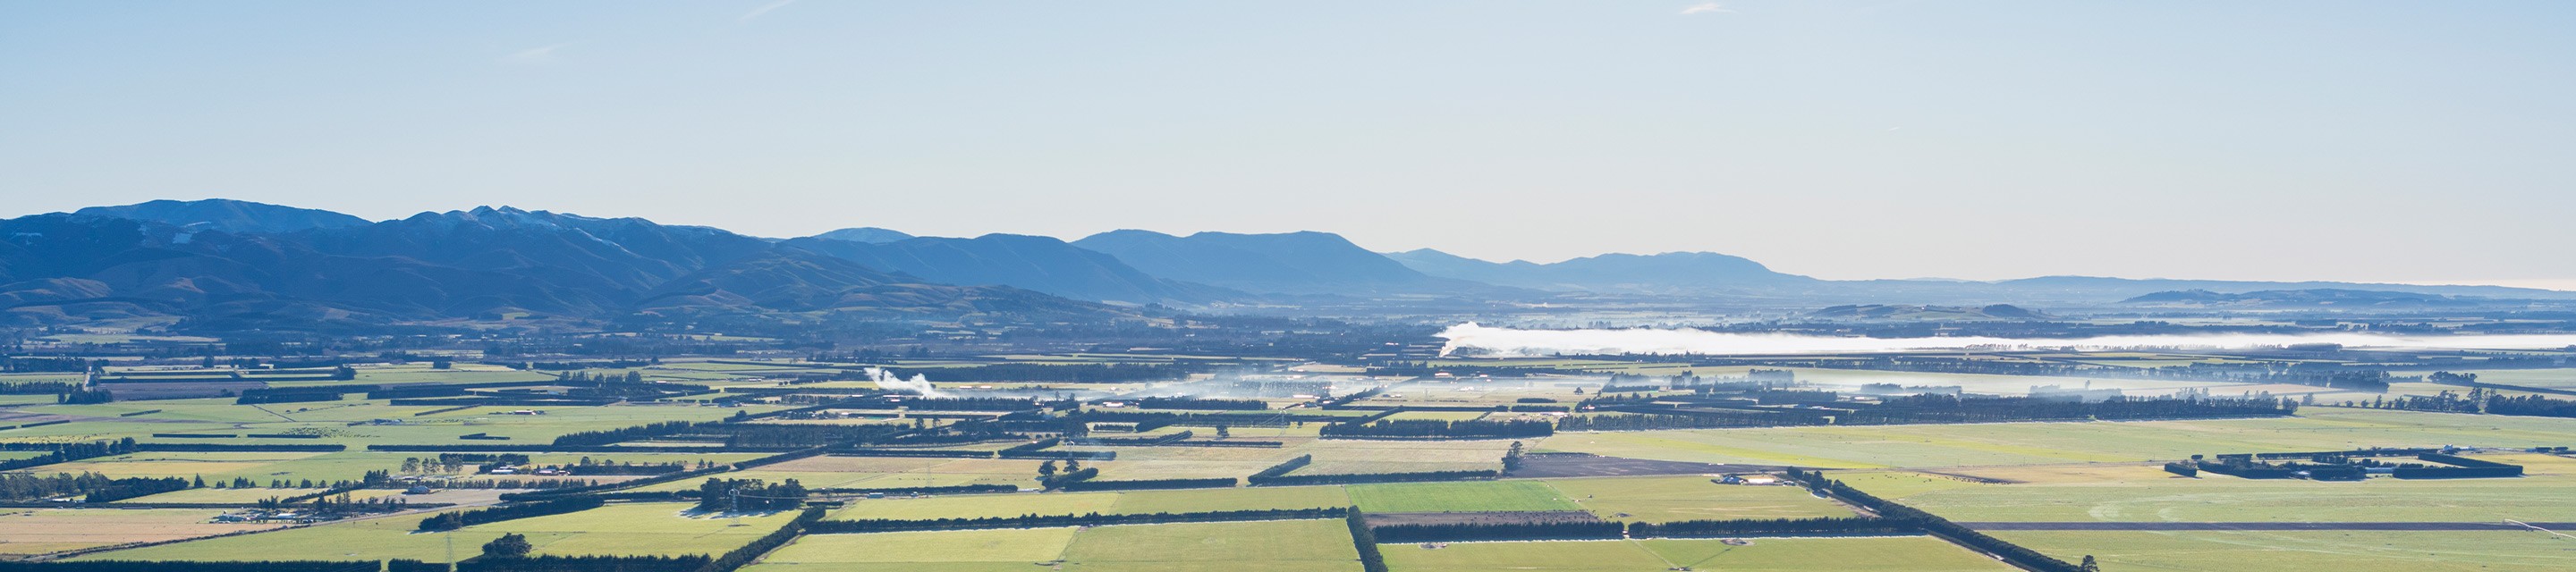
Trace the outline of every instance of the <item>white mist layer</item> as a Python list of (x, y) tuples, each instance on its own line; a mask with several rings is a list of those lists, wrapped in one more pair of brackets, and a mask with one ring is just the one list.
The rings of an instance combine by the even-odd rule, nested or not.
[(1724, 333), (1699, 330), (1622, 329), (1526, 330), (1483, 326), (1470, 322), (1448, 328), (1437, 335), (1448, 340), (1442, 355), (1471, 347), (1497, 357), (1524, 357), (1569, 354), (1655, 354), (1756, 355), (1902, 352), (2005, 348), (2090, 349), (2151, 348), (2214, 348), (2237, 349), (2325, 343), (2354, 347), (2442, 349), (2555, 349), (2576, 346), (2576, 334), (2490, 335), (2445, 335), (2429, 336), (2352, 333), (2285, 334), (2131, 335), (2063, 339), (1972, 337), (1875, 338), (1821, 336), (1778, 333)]
[(913, 392), (923, 397), (939, 398), (948, 396), (943, 392), (939, 391), (927, 380), (925, 375), (917, 374), (909, 379), (903, 379), (884, 369), (871, 367), (865, 370), (877, 386), (882, 389)]

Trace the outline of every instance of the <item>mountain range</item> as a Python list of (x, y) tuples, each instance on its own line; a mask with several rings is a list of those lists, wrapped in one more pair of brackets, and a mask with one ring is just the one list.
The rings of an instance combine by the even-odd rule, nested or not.
[[(1963, 314), (2012, 320), (2046, 316), (1992, 303), (2228, 307), (2339, 304), (2343, 307), (2437, 306), (2463, 299), (2576, 299), (2576, 293), (2487, 286), (2423, 286), (2047, 277), (1993, 282), (1926, 280), (1833, 281), (1777, 272), (1755, 261), (1716, 253), (1608, 254), (1547, 264), (1475, 260), (1426, 249), (1381, 255), (1326, 232), (1168, 234), (1139, 230), (1109, 231), (1069, 242), (1044, 236), (991, 234), (970, 238), (925, 237), (879, 228), (852, 228), (804, 238), (768, 239), (719, 229), (486, 206), (378, 222), (327, 211), (228, 200), (160, 201), (0, 220), (0, 324), (30, 325), (179, 318), (198, 328), (301, 328), (455, 320), (538, 320), (705, 319), (711, 316), (797, 322), (844, 319), (928, 322), (1099, 321), (1145, 317), (1159, 306), (1218, 312), (1230, 307), (1432, 299), (1520, 302), (1624, 298), (1753, 300), (1782, 307), (1848, 305), (1854, 317), (1922, 313), (1939, 306), (1978, 308)], [(2375, 294), (2265, 294), (2269, 291), (2341, 289)]]

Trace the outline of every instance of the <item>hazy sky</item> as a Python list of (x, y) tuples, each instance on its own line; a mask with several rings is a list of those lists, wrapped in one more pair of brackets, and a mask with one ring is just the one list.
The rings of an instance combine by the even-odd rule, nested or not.
[(377, 219), (488, 203), (713, 226), (775, 237), (870, 225), (941, 236), (1007, 232), (1075, 237), (1110, 229), (1339, 232), (1374, 250), (1430, 247), (1481, 258), (1551, 260), (1603, 252), (1718, 251), (1825, 278), (2048, 275), (2576, 284), (2576, 3), (2566, 2), (1086, 2), (754, 2), (7, 2), (0, 14), (0, 216), (163, 198), (229, 197), (337, 210)]

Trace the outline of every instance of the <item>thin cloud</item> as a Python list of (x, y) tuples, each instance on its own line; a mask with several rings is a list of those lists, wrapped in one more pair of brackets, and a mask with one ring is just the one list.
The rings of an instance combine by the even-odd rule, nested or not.
[(502, 61), (509, 63), (530, 65), (551, 63), (559, 61), (555, 53), (558, 49), (571, 45), (571, 41), (519, 51), (503, 57)]
[(741, 16), (737, 20), (738, 23), (748, 22), (770, 12), (793, 4), (799, 0), (779, 0), (757, 8)]
[(1735, 11), (1715, 2), (1708, 2), (1686, 7), (1679, 12), (1680, 15), (1689, 15), (1723, 13), (1734, 13)]

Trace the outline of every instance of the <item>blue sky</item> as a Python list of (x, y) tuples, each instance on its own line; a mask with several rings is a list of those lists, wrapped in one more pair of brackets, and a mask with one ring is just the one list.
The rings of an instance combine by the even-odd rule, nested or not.
[(1481, 258), (1551, 260), (1603, 252), (1718, 251), (1821, 277), (2011, 277), (2047, 274), (2576, 285), (2576, 168), (2576, 4), (2551, 2), (2407, 3), (1809, 2), (759, 2), (162, 3), (22, 2), (0, 4), (0, 198), (8, 215), (162, 198), (230, 197), (338, 210), (378, 219), (489, 203), (712, 226), (777, 237), (868, 225), (943, 236), (1006, 232), (1074, 237), (1111, 229), (1339, 232), (1374, 250), (1432, 247)]

